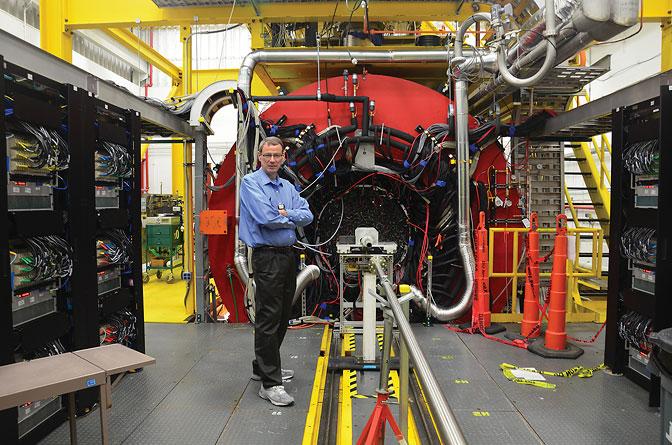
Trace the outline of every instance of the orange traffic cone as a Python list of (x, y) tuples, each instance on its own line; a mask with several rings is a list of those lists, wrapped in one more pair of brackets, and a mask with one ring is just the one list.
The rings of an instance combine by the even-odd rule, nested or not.
[(547, 358), (566, 358), (573, 359), (578, 357), (584, 352), (581, 348), (566, 342), (567, 336), (565, 329), (566, 313), (566, 291), (567, 283), (566, 272), (567, 250), (567, 217), (562, 213), (556, 217), (556, 235), (554, 247), (549, 306), (548, 323), (544, 343), (540, 339), (529, 345), (527, 349), (534, 353)]
[(527, 253), (527, 259), (524, 304), (524, 312), (521, 327), (521, 336), (528, 338), (534, 338), (539, 336), (540, 332), (539, 290), (539, 246), (538, 217), (536, 212), (532, 212), (530, 216), (530, 230), (528, 234)]

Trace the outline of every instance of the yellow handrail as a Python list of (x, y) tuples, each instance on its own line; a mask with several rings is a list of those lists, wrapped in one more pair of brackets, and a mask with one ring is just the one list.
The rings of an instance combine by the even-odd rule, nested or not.
[(565, 182), (564, 187), (564, 192), (570, 211), (575, 227), (579, 227), (580, 225), (578, 219), (578, 215), (574, 206), (573, 201), (570, 194), (567, 186)]
[[(506, 286), (511, 285), (511, 303), (510, 308), (511, 314), (515, 314), (518, 307), (518, 278), (525, 279), (526, 272), (519, 272), (520, 266), (523, 261), (519, 254), (519, 244), (520, 234), (526, 234), (530, 230), (526, 228), (514, 228), (490, 227), (489, 232), (488, 247), (489, 251), (488, 274), (490, 278), (510, 278)], [(577, 227), (567, 229), (569, 237), (574, 237), (574, 254), (570, 259), (568, 255), (566, 274), (568, 278), (568, 296), (578, 295), (578, 278), (602, 278), (602, 254), (603, 232), (601, 228)], [(494, 271), (494, 249), (496, 233), (511, 233), (513, 237), (512, 254), (512, 271)], [(580, 264), (580, 244), (587, 236), (591, 236), (592, 246), (592, 252), (590, 269)], [(555, 233), (555, 228), (538, 228), (539, 233)], [(550, 277), (550, 272), (542, 272), (539, 277)]]

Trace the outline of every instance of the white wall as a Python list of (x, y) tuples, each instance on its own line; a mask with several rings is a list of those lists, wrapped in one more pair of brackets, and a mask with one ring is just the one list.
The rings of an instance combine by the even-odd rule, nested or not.
[[(618, 43), (594, 46), (588, 50), (588, 60), (589, 64), (595, 63), (607, 55), (611, 55), (611, 70), (600, 78), (592, 82), (588, 87), (591, 99), (596, 99), (660, 73), (661, 43), (661, 36), (660, 23), (644, 23), (641, 31), (632, 37)], [(634, 26), (610, 40), (617, 40), (633, 34), (637, 31), (638, 27)]]

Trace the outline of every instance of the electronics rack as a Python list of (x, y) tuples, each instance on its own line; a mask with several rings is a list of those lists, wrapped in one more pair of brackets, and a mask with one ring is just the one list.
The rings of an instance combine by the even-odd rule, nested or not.
[[(44, 167), (29, 168), (25, 165), (38, 165), (30, 161), (21, 162), (30, 152), (17, 149), (22, 146), (33, 150), (35, 141), (21, 122), (48, 132), (56, 132), (66, 140), (65, 134), (69, 125), (67, 107), (77, 94), (72, 89), (0, 60), (0, 87), (3, 99), (0, 123), (0, 156), (3, 160), (0, 164), (0, 209), (3, 234), (0, 238), (0, 283), (3, 297), (0, 312), (0, 334), (3, 340), (0, 347), (0, 363), (4, 365), (33, 356), (36, 351), (51, 341), (60, 340), (67, 342), (72, 322), (66, 310), (70, 296), (67, 277), (60, 279), (42, 279), (27, 239), (44, 236), (57, 236), (67, 241), (64, 206), (67, 194), (63, 182), (70, 169), (54, 172)], [(36, 403), (31, 413), (25, 407), (0, 411), (0, 429), (8, 442), (34, 443), (65, 420), (67, 414), (59, 398), (40, 406)], [(34, 420), (40, 415), (44, 417), (38, 425)], [(34, 424), (28, 429), (25, 422)], [(51, 412), (45, 416), (45, 408)]]
[(672, 284), (672, 262), (668, 252), (671, 247), (672, 193), (672, 129), (669, 124), (672, 120), (672, 92), (668, 86), (663, 86), (659, 97), (631, 106), (619, 108), (613, 111), (612, 142), (612, 188), (609, 257), (608, 303), (605, 363), (616, 372), (622, 372), (629, 378), (649, 390), (649, 405), (659, 406), (659, 378), (650, 374), (647, 368), (649, 346), (646, 340), (648, 334), (672, 326), (672, 300), (668, 297)]
[[(60, 132), (70, 150), (69, 168), (58, 172), (58, 176), (28, 169), (20, 175), (8, 175), (8, 169), (16, 171), (14, 141), (4, 135), (0, 140), (0, 155), (8, 161), (0, 163), (1, 184), (0, 209), (7, 217), (0, 218), (6, 236), (0, 237), (0, 285), (4, 291), (0, 313), (0, 364), (9, 364), (22, 359), (98, 346), (101, 342), (101, 325), (120, 311), (127, 311), (135, 318), (133, 340), (128, 345), (144, 353), (144, 322), (142, 297), (140, 211), (140, 117), (137, 112), (119, 109), (96, 99), (86, 91), (57, 83), (0, 59), (0, 89), (3, 97), (0, 130), (5, 134), (14, 132), (18, 118)], [(67, 243), (72, 251), (72, 275), (54, 282), (55, 298), (41, 292), (36, 299), (56, 306), (40, 313), (17, 317), (11, 284), (17, 280), (9, 260), (18, 261), (22, 238), (57, 235)], [(0, 412), (0, 429), (3, 433), (3, 443), (36, 443), (66, 419), (66, 399), (58, 398)], [(121, 178), (98, 178), (95, 172), (100, 144), (111, 141), (124, 147), (128, 153), (128, 174)], [(98, 268), (97, 240), (110, 230), (121, 230), (129, 239), (126, 263)], [(77, 394), (77, 412), (87, 412), (97, 401), (96, 391), (83, 391)], [(99, 275), (101, 271), (114, 279), (99, 296)], [(100, 184), (106, 184), (113, 193), (101, 197)], [(40, 283), (25, 288), (39, 288)], [(19, 420), (27, 420), (19, 428)], [(10, 255), (11, 248), (18, 256)]]
[[(136, 335), (132, 341), (129, 339), (123, 343), (141, 352), (145, 352), (144, 337), (142, 279), (141, 203), (140, 167), (141, 163), (140, 150), (141, 141), (140, 128), (140, 114), (134, 111), (124, 110), (96, 99), (94, 103), (96, 119), (96, 139), (94, 157), (94, 180), (96, 192), (97, 224), (96, 240), (97, 282), (98, 305), (100, 326), (113, 315), (123, 311), (129, 311), (135, 318)], [(124, 259), (118, 262), (109, 262), (110, 255), (105, 256), (105, 247), (110, 247), (110, 243), (118, 249), (124, 249)], [(100, 186), (106, 186), (108, 190), (117, 190), (119, 198), (116, 205), (110, 203), (109, 198), (101, 203)], [(121, 244), (124, 238), (129, 242), (125, 249)], [(115, 155), (110, 156), (109, 150), (112, 145)], [(110, 163), (106, 168), (105, 162)], [(103, 338), (109, 339), (102, 333)]]

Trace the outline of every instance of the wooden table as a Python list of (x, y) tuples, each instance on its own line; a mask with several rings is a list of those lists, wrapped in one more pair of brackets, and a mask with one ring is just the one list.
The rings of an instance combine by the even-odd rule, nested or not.
[(71, 444), (77, 444), (75, 405), (75, 392), (86, 388), (99, 387), (100, 395), (100, 415), (102, 443), (108, 445), (109, 410), (111, 406), (111, 376), (134, 369), (141, 368), (155, 363), (155, 359), (119, 344), (110, 345), (56, 355), (29, 361), (0, 366), (0, 410), (16, 407), (29, 401), (45, 399), (68, 393), (69, 420)]

